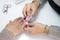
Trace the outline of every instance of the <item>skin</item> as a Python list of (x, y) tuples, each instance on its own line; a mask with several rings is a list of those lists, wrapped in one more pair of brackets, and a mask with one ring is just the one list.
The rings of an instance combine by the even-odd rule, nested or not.
[[(15, 19), (15, 20), (10, 22), (7, 24), (5, 29), (11, 32), (12, 32), (13, 35), (16, 36), (22, 32), (22, 30), (24, 30), (29, 33), (34, 34), (32, 35), (44, 33), (44, 26), (46, 26), (40, 23), (29, 23), (27, 24), (24, 20), (24, 19), (20, 17), (20, 18)], [(45, 33), (48, 33), (49, 28), (47, 26)]]
[(48, 26), (45, 31), (44, 33), (44, 28), (45, 25), (44, 25), (40, 23), (31, 23), (26, 27), (25, 26), (24, 30), (31, 34), (36, 35), (36, 34), (47, 33), (48, 33), (49, 29)]
[(26, 17), (34, 16), (35, 15), (37, 10), (39, 6), (39, 2), (35, 1), (35, 2), (27, 4), (25, 6), (23, 9), (23, 15)]
[(14, 36), (16, 36), (21, 33), (21, 32), (23, 29), (25, 25), (24, 21), (21, 17), (19, 18), (18, 18), (11, 22), (7, 24), (5, 29), (6, 29), (11, 32), (12, 32)]

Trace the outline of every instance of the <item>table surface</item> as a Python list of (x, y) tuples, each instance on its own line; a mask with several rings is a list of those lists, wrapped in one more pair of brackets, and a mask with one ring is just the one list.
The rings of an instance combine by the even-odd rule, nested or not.
[[(13, 20), (18, 17), (23, 17), (22, 11), (25, 5), (26, 4), (31, 2), (33, 0), (28, 0), (16, 5), (14, 1), (10, 0), (11, 1), (6, 0), (2, 1), (2, 0), (0, 2), (0, 31), (4, 29), (3, 28), (7, 25), (5, 24), (8, 24), (10, 20)], [(60, 15), (57, 14), (51, 7), (48, 2), (46, 2), (43, 7), (39, 9), (35, 18), (34, 22), (39, 23), (37, 22), (49, 25), (53, 25), (60, 26)], [(38, 36), (34, 37), (28, 34), (28, 36), (26, 33), (22, 33), (19, 39), (17, 40), (25, 40), (23, 39), (27, 40), (31, 39), (29, 40), (41, 40), (39, 39), (44, 40), (48, 40), (48, 38), (40, 36)], [(8, 9), (8, 13), (6, 14), (7, 13), (3, 13), (3, 7), (6, 3), (7, 4), (11, 5), (11, 8)], [(33, 16), (33, 18), (34, 18), (34, 17)]]

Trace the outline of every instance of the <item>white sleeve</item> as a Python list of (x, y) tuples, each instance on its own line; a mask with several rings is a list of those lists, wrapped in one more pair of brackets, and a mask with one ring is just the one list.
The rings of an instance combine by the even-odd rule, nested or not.
[(49, 27), (49, 35), (50, 35), (60, 38), (60, 26), (53, 26), (53, 25)]
[(38, 2), (41, 4), (42, 4), (46, 1), (44, 0), (39, 0)]
[(34, 0), (32, 1), (37, 1), (41, 4), (42, 4), (47, 0)]
[(5, 29), (0, 33), (0, 40), (16, 40), (14, 38), (16, 37), (9, 31)]

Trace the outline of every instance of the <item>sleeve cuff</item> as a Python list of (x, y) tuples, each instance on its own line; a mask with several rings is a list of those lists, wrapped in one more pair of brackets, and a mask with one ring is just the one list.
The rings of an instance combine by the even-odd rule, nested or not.
[(33, 0), (32, 2), (36, 1), (40, 3), (41, 6), (43, 4), (45, 0)]

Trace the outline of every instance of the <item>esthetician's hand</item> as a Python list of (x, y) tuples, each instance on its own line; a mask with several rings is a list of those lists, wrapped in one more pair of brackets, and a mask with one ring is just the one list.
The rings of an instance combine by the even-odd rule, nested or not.
[(39, 6), (39, 2), (35, 1), (35, 2), (27, 4), (25, 6), (23, 10), (23, 14), (25, 17), (29, 16), (27, 17), (34, 16)]
[(45, 30), (45, 33), (48, 33), (48, 28), (47, 26), (46, 31), (44, 25), (39, 23), (31, 23), (26, 27), (23, 29), (29, 33), (33, 34), (34, 35), (44, 33)]
[(14, 34), (12, 35), (16, 35), (15, 36), (19, 34), (19, 32), (20, 34), (23, 29), (25, 25), (24, 22), (24, 21), (21, 17), (19, 18), (18, 18), (11, 22), (6, 25), (6, 29), (11, 32)]

